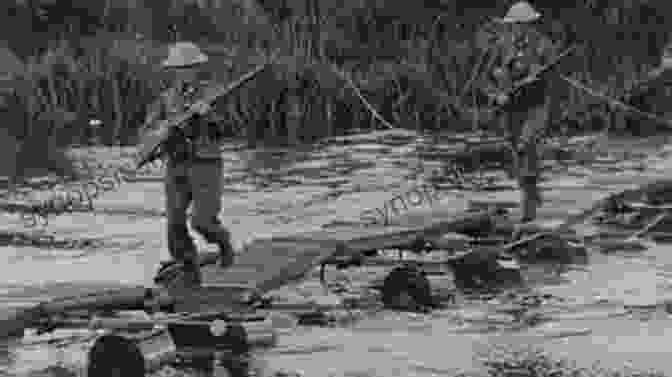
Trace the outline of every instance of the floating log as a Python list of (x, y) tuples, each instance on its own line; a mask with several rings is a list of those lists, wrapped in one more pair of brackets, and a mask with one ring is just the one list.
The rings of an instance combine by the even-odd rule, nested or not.
[(486, 200), (469, 200), (469, 209), (480, 210), (495, 209), (499, 208), (504, 209), (514, 209), (519, 208), (520, 204), (514, 201), (504, 201), (494, 200), (490, 201)]
[(362, 266), (373, 267), (391, 267), (398, 266), (401, 264), (409, 264), (421, 266), (424, 268), (439, 268), (447, 265), (448, 261), (447, 259), (443, 260), (434, 260), (398, 259), (379, 257), (368, 257), (364, 258), (360, 261), (353, 263), (351, 259), (347, 257), (333, 257), (325, 261), (325, 264), (330, 265), (364, 267)]
[[(255, 348), (273, 346), (276, 342), (276, 335), (268, 323), (243, 324), (239, 323), (229, 324), (219, 327), (208, 322), (209, 327), (189, 327), (179, 330), (155, 332), (147, 336), (124, 333), (105, 334), (97, 339), (88, 354), (87, 375), (100, 377), (115, 376), (143, 377), (148, 373), (153, 373), (170, 364), (209, 370), (214, 366), (216, 350), (226, 350), (235, 357)], [(200, 336), (200, 342), (193, 343), (194, 335)], [(174, 334), (180, 332), (181, 338), (175, 341)], [(191, 337), (184, 337), (186, 333)], [(156, 346), (160, 347), (157, 353)], [(207, 336), (203, 337), (208, 330)]]
[(37, 325), (43, 320), (52, 316), (75, 311), (85, 310), (90, 312), (97, 311), (140, 310), (148, 309), (165, 308), (173, 304), (173, 299), (161, 291), (142, 287), (132, 287), (106, 291), (81, 296), (56, 299), (30, 307), (16, 310), (12, 309), (4, 310), (0, 315), (0, 338), (22, 336), (25, 329)]
[(158, 327), (165, 327), (174, 325), (185, 326), (194, 326), (196, 327), (209, 326), (215, 321), (209, 320), (179, 319), (180, 318), (168, 319), (148, 319), (104, 317), (97, 317), (92, 319), (70, 318), (54, 318), (49, 320), (50, 325), (57, 328), (88, 328), (94, 330), (104, 329), (109, 330), (118, 331), (122, 330), (132, 332), (152, 330)]
[(248, 351), (252, 348), (274, 346), (277, 341), (277, 334), (269, 320), (258, 321), (232, 322), (221, 320), (195, 325), (188, 323), (179, 323), (166, 325), (178, 349), (195, 349), (226, 350), (241, 354)]
[(141, 287), (130, 287), (126, 288), (104, 291), (96, 293), (73, 297), (59, 298), (46, 303), (41, 304), (43, 309), (47, 313), (60, 313), (77, 310), (101, 311), (112, 310), (116, 311), (125, 310), (144, 310), (149, 302), (155, 299), (164, 300), (160, 305), (163, 306), (170, 304), (170, 298), (153, 289)]
[(629, 202), (627, 205), (632, 208), (638, 210), (664, 211), (672, 211), (672, 204), (654, 205), (642, 202)]
[(574, 226), (585, 221), (607, 206), (613, 206), (614, 201), (631, 201), (636, 202), (641, 200), (644, 194), (650, 195), (662, 192), (672, 191), (672, 180), (666, 179), (647, 183), (637, 188), (629, 189), (611, 194), (595, 202), (593, 206), (575, 215), (569, 217), (560, 225), (553, 229), (528, 236), (505, 245), (499, 251), (503, 253), (509, 253), (515, 249), (523, 247), (531, 242), (535, 242), (543, 237), (553, 236), (557, 237), (567, 233)]
[(0, 339), (20, 337), (23, 337), (25, 329), (30, 327), (38, 323), (40, 319), (44, 317), (45, 313), (40, 306), (35, 306), (35, 307), (16, 309), (11, 308), (0, 311)]
[(4, 200), (0, 200), (0, 210), (9, 213), (35, 213), (37, 210), (37, 206), (39, 203), (17, 200), (8, 200), (2, 199)]
[(146, 372), (146, 363), (145, 358), (140, 348), (135, 341), (119, 335), (113, 334), (109, 334), (96, 339), (93, 346), (88, 352), (87, 376), (108, 377), (118, 376), (137, 377), (144, 377)]
[(499, 262), (502, 253), (500, 248), (496, 247), (482, 247), (448, 258), (448, 265), (453, 273), (456, 286), (460, 289), (484, 289), (515, 285), (519, 285), (523, 282), (523, 278), (518, 267), (505, 265)]
[(423, 311), (436, 306), (436, 303), (431, 295), (431, 285), (424, 272), (420, 269), (414, 266), (399, 266), (389, 273), (384, 280), (382, 290), (382, 299), (385, 307), (392, 309), (411, 311)]
[(178, 347), (203, 348), (235, 348), (246, 347), (269, 346), (274, 344), (277, 335), (269, 322), (265, 320), (259, 321), (195, 320), (181, 320), (177, 319), (165, 320), (137, 319), (107, 318), (95, 318), (91, 320), (73, 319), (62, 319), (53, 321), (53, 325), (62, 328), (84, 328), (134, 332), (153, 330), (159, 327), (165, 327), (171, 333), (173, 340)]
[(648, 249), (648, 247), (644, 241), (636, 239), (631, 239), (627, 239), (615, 240), (614, 239), (608, 240), (604, 240), (597, 239), (590, 242), (591, 246), (595, 246), (599, 248), (602, 253), (619, 252), (631, 252), (644, 251)]
[(626, 241), (635, 241), (642, 236), (658, 225), (662, 223), (663, 220), (667, 218), (671, 214), (666, 211), (658, 215), (641, 229), (631, 235)]
[(662, 232), (650, 231), (652, 232), (648, 232), (646, 236), (651, 239), (657, 242), (668, 242), (672, 241), (672, 233), (670, 232)]

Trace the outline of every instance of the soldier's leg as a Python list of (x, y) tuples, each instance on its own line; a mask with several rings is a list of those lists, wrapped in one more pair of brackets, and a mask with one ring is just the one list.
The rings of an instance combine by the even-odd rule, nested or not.
[(541, 173), (541, 166), (539, 148), (540, 141), (536, 135), (545, 128), (548, 117), (547, 106), (543, 106), (530, 111), (528, 117), (523, 126), (523, 133), (521, 139), (521, 159), (520, 174), (521, 202), (522, 222), (535, 221), (537, 209), (542, 203), (542, 199), (539, 187), (539, 180)]
[(503, 130), (505, 139), (508, 143), (511, 150), (512, 164), (507, 172), (510, 179), (516, 179), (519, 175), (519, 153), (518, 149), (519, 139), (519, 133), (517, 130), (520, 126), (519, 121), (520, 123), (519, 117), (514, 116), (514, 114), (504, 113), (499, 120), (501, 129)]
[(537, 215), (537, 210), (540, 204), (538, 189), (538, 177), (530, 176), (523, 176), (521, 179), (521, 211), (522, 215), (521, 222), (530, 222), (535, 220)]
[(188, 232), (187, 221), (187, 211), (192, 199), (192, 195), (187, 168), (184, 163), (175, 163), (169, 162), (166, 167), (165, 182), (165, 202), (167, 221), (167, 234), (168, 248), (171, 256), (174, 260), (182, 262), (187, 261), (194, 260), (197, 255), (195, 244)]
[(231, 244), (231, 237), (230, 233), (221, 223), (218, 218), (221, 207), (223, 168), (221, 160), (204, 160), (202, 161), (194, 162), (190, 170), (190, 178), (194, 197), (191, 223), (193, 228), (203, 236), (208, 243), (213, 243), (218, 244), (221, 256), (220, 265), (223, 267), (227, 267), (233, 264), (234, 251)]
[[(186, 162), (179, 163), (169, 162), (166, 167), (165, 184), (166, 207), (167, 221), (167, 232), (168, 248), (172, 258), (181, 265), (183, 273), (183, 282), (185, 286), (198, 286), (201, 282), (201, 278), (200, 271), (197, 260), (197, 252), (195, 244), (188, 231), (187, 222), (187, 211), (192, 199), (192, 193), (188, 173), (188, 166)], [(166, 271), (160, 271), (158, 275), (162, 275)]]

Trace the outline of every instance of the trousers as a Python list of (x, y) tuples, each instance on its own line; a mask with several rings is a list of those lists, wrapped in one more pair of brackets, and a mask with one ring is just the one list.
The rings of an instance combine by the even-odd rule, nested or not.
[(536, 220), (536, 213), (543, 200), (538, 185), (541, 172), (541, 158), (539, 148), (538, 134), (545, 128), (548, 120), (549, 105), (545, 105), (532, 108), (528, 111), (510, 114), (506, 118), (507, 122), (505, 126), (514, 156), (514, 168), (518, 182), (521, 195), (520, 209), (523, 222)]
[(222, 243), (229, 242), (230, 234), (227, 228), (222, 225), (218, 218), (221, 207), (223, 168), (221, 159), (194, 159), (183, 161), (176, 161), (169, 159), (167, 163), (164, 186), (165, 190), (167, 222), (167, 237), (169, 253), (174, 260), (184, 262), (193, 262), (197, 256), (197, 250), (193, 239), (189, 233), (187, 222), (187, 212), (190, 206), (192, 207), (190, 226), (209, 243)]

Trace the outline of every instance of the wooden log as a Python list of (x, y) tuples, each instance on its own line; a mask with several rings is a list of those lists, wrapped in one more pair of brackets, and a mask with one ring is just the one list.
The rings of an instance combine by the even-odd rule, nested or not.
[[(357, 266), (371, 266), (386, 267), (397, 266), (404, 263), (416, 264), (423, 267), (438, 267), (447, 265), (448, 260), (425, 260), (405, 259), (401, 260), (382, 257), (367, 257), (362, 260), (360, 265), (358, 262)], [(333, 265), (338, 265), (347, 264), (352, 260), (346, 257), (333, 257), (326, 260), (324, 264)]]
[(32, 203), (27, 201), (13, 200), (0, 200), (0, 210), (10, 213), (32, 213), (36, 212), (36, 208), (37, 203)]
[[(461, 234), (492, 225), (493, 211), (486, 211), (470, 212), (461, 214), (441, 212), (435, 209), (423, 211), (414, 211), (399, 218), (395, 223), (410, 225), (408, 226), (376, 226), (326, 229), (313, 232), (301, 233), (292, 237), (283, 237), (273, 238), (270, 242), (300, 242), (304, 241), (327, 242), (336, 242), (341, 255), (353, 255), (364, 251), (389, 249), (406, 248), (418, 239), (424, 239), (429, 241), (440, 238), (447, 233), (457, 233)], [(435, 219), (434, 214), (439, 214), (443, 218)]]
[(634, 209), (639, 210), (665, 211), (672, 211), (672, 204), (660, 205), (654, 205), (642, 202), (629, 202), (628, 205)]
[(648, 249), (648, 247), (642, 241), (634, 239), (626, 239), (624, 240), (595, 240), (591, 242), (591, 245), (599, 247), (602, 253), (619, 252), (629, 252), (644, 251)]
[(34, 307), (15, 309), (16, 308), (3, 309), (0, 313), (0, 339), (23, 337), (25, 329), (37, 324), (41, 318), (43, 318), (45, 314), (40, 306), (32, 306)]
[(469, 200), (469, 208), (476, 210), (484, 210), (497, 208), (508, 209), (515, 209), (519, 207), (519, 203), (514, 201), (510, 201), (492, 200), (493, 201), (485, 200)]
[(151, 300), (159, 292), (143, 287), (132, 287), (115, 290), (103, 291), (102, 292), (79, 296), (62, 298), (57, 299), (41, 304), (43, 310), (49, 314), (54, 314), (78, 310), (100, 311), (109, 310), (141, 310), (145, 309), (147, 301)]
[(657, 232), (653, 231), (647, 233), (647, 236), (657, 242), (668, 242), (672, 241), (672, 233), (668, 232)]
[[(274, 346), (277, 341), (277, 335), (269, 323), (242, 323), (220, 324), (210, 322), (202, 325), (191, 325), (186, 328), (152, 333), (144, 336), (131, 333), (118, 332), (101, 336), (94, 343), (93, 347), (89, 350), (87, 370), (89, 376), (105, 377), (121, 375), (131, 377), (138, 377), (155, 372), (166, 365), (179, 363), (184, 366), (199, 367), (209, 371), (214, 361), (215, 352), (225, 350), (240, 355), (254, 348)], [(183, 338), (183, 334), (193, 334), (199, 337), (196, 342), (189, 338)], [(181, 333), (180, 338), (175, 339), (175, 335)]]
[(122, 289), (105, 291), (81, 296), (56, 299), (27, 308), (17, 310), (9, 309), (0, 314), (0, 338), (22, 336), (25, 329), (38, 325), (43, 320), (52, 316), (74, 311), (85, 310), (91, 312), (96, 311), (142, 310), (151, 305), (154, 309), (172, 305), (173, 299), (161, 291), (140, 287), (131, 287)]
[(661, 223), (665, 219), (671, 214), (666, 211), (658, 215), (641, 229), (631, 235), (626, 241), (635, 241), (642, 236)]
[[(672, 190), (672, 180), (666, 179), (648, 183), (637, 188), (629, 189), (611, 194), (595, 202), (593, 206), (575, 215), (569, 217), (560, 225), (553, 229), (528, 236), (505, 245), (499, 251), (503, 253), (509, 253), (515, 249), (522, 247), (529, 243), (537, 240), (543, 237), (554, 236), (559, 236), (569, 231), (571, 227), (583, 222), (607, 206), (611, 205), (614, 200), (619, 201), (640, 201), (643, 194), (647, 193), (650, 195), (657, 192), (664, 192), (668, 190)], [(634, 246), (635, 243), (630, 242)]]
[(88, 353), (87, 374), (89, 376), (109, 377), (121, 375), (131, 377), (140, 377), (145, 375), (146, 369), (146, 363), (145, 358), (140, 348), (134, 340), (115, 334), (107, 334), (97, 338)]

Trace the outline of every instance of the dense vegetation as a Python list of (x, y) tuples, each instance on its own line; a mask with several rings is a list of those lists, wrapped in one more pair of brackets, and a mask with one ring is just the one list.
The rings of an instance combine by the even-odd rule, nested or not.
[[(479, 28), (490, 18), (504, 14), (510, 3), (480, 0), (427, 0), (410, 2), (397, 0), (121, 0), (17, 0), (1, 2), (0, 26), (9, 48), (27, 64), (22, 78), (11, 83), (16, 92), (12, 122), (3, 122), (15, 136), (54, 145), (97, 141), (109, 145), (135, 143), (146, 105), (161, 90), (163, 76), (156, 66), (165, 52), (165, 42), (177, 39), (199, 41), (213, 56), (210, 72), (218, 79), (228, 80), (252, 67), (265, 51), (278, 49), (280, 58), (272, 70), (221, 104), (221, 113), (237, 135), (246, 137), (251, 142), (283, 140), (294, 143), (340, 133), (354, 127), (366, 129), (380, 126), (342, 78), (334, 73), (334, 65), (348, 76), (383, 117), (396, 126), (424, 130), (466, 130), (489, 119), (472, 97), (460, 95), (478, 59)], [(669, 33), (666, 27), (672, 14), (672, 3), (662, 0), (575, 0), (572, 4), (538, 0), (532, 4), (546, 15), (545, 30), (561, 43), (581, 43), (579, 54), (562, 65), (565, 72), (598, 90), (620, 96), (647, 71), (658, 64)], [(611, 122), (613, 118), (605, 104), (565, 85), (554, 88), (559, 99), (553, 113), (553, 122), (585, 126), (585, 112)], [(97, 129), (88, 125), (89, 118), (101, 119), (104, 125)], [(596, 128), (604, 127), (604, 121), (591, 122)], [(223, 63), (232, 61), (232, 69)]]

